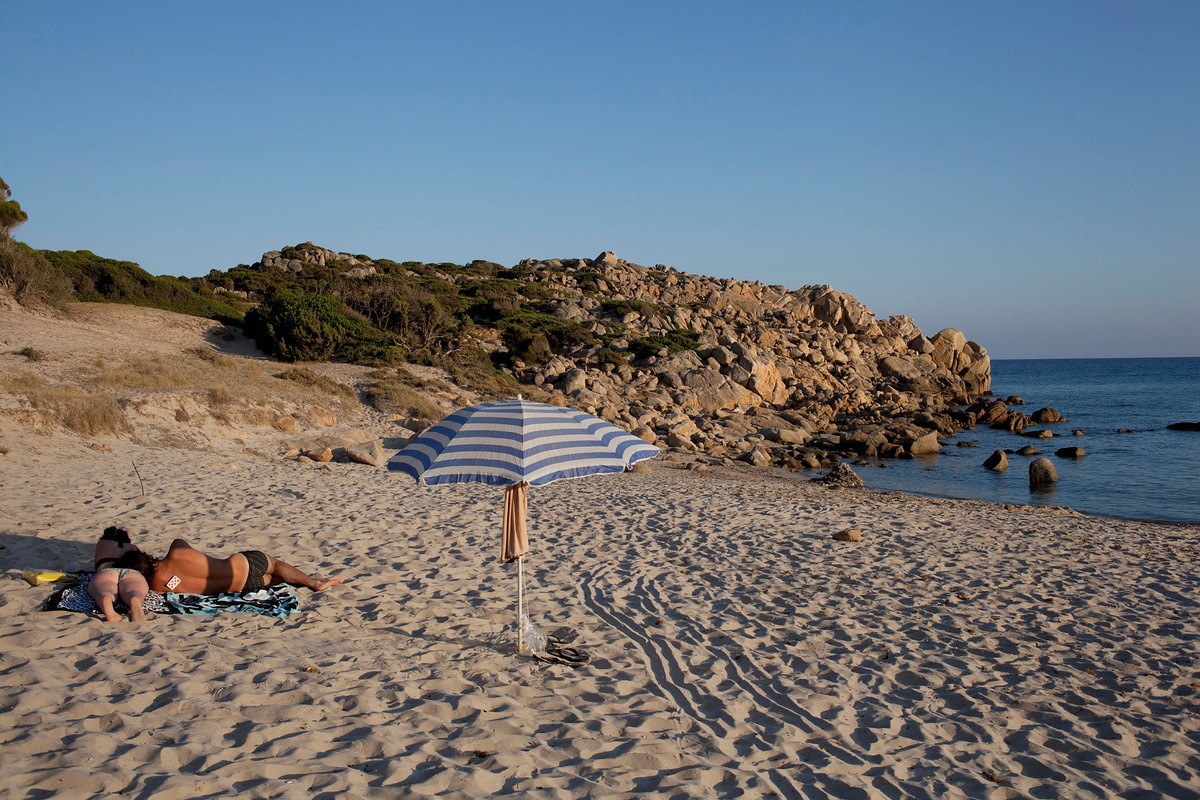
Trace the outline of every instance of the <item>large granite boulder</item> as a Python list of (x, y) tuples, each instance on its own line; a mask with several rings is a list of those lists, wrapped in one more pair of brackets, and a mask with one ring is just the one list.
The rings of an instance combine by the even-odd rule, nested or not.
[(1052, 462), (1048, 458), (1042, 457), (1036, 459), (1030, 463), (1029, 470), (1029, 483), (1031, 488), (1048, 487), (1056, 483), (1059, 479), (1057, 472)]
[(347, 446), (344, 450), (346, 457), (353, 462), (375, 467), (383, 467), (387, 460), (379, 440), (372, 440)]
[(935, 454), (939, 452), (941, 448), (938, 438), (938, 433), (935, 431), (913, 439), (907, 443), (907, 449), (910, 454), (915, 455), (924, 455)]
[(1050, 408), (1042, 408), (1032, 413), (1031, 418), (1034, 424), (1049, 424), (1064, 421), (1064, 419), (1056, 409)]

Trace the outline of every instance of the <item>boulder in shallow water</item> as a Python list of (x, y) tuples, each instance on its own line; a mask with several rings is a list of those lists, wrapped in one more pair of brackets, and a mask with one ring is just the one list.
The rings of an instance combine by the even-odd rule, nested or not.
[(1041, 455), (1042, 451), (1034, 445), (1027, 445), (1016, 450), (1016, 453), (1023, 456)]
[(997, 450), (983, 462), (983, 466), (994, 471), (1003, 471), (1007, 470), (1009, 466), (1006, 454), (1003, 450)]
[(1085, 454), (1083, 447), (1065, 447), (1056, 450), (1055, 455), (1061, 458), (1072, 458), (1076, 459), (1083, 458)]
[(1065, 421), (1058, 411), (1052, 408), (1043, 408), (1034, 412), (1031, 416), (1032, 421), (1037, 424), (1047, 424)]
[(1167, 429), (1174, 431), (1200, 431), (1200, 422), (1178, 422), (1167, 425)]
[(1055, 467), (1048, 458), (1042, 457), (1031, 462), (1029, 469), (1029, 482), (1031, 488), (1051, 486), (1059, 480)]
[(935, 454), (939, 452), (941, 448), (936, 430), (913, 440), (908, 444), (908, 452), (913, 455)]

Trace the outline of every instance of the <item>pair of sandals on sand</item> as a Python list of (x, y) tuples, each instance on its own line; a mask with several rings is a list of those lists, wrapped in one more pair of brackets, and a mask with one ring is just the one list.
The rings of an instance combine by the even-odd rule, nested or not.
[(585, 654), (576, 648), (567, 645), (567, 642), (553, 635), (546, 636), (547, 644), (543, 650), (532, 654), (532, 658), (543, 663), (567, 665), (573, 667), (577, 667), (587, 663), (591, 659)]

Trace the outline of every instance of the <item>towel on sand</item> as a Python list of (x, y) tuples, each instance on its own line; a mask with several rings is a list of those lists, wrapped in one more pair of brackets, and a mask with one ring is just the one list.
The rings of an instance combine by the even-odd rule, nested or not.
[[(148, 592), (142, 606), (147, 613), (206, 615), (227, 611), (255, 613), (276, 617), (284, 617), (299, 609), (298, 599), (293, 589), (288, 585), (280, 584), (252, 592), (211, 595)], [(100, 611), (87, 591), (94, 573), (79, 573), (79, 583), (64, 588), (52, 594), (42, 606), (44, 611), (65, 610), (92, 614)], [(114, 606), (119, 613), (129, 611), (119, 600)]]
[(276, 617), (284, 617), (299, 609), (298, 599), (291, 586), (284, 584), (276, 584), (256, 591), (240, 593), (225, 593), (214, 595), (167, 593), (166, 600), (176, 613), (194, 615), (209, 615), (227, 611), (256, 613)]

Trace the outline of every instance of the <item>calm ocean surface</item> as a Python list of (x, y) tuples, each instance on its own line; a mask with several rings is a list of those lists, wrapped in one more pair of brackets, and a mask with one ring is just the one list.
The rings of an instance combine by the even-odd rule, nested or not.
[[(1173, 422), (1200, 422), (1200, 358), (1142, 359), (997, 360), (992, 362), (992, 392), (998, 400), (1017, 394), (1027, 403), (1017, 409), (1029, 415), (1043, 406), (1057, 409), (1067, 422), (1039, 426), (1063, 435), (1041, 441), (979, 426), (943, 441), (942, 453), (909, 461), (889, 460), (886, 468), (853, 466), (869, 488), (937, 497), (974, 499), (1026, 505), (1065, 506), (1090, 515), (1142, 520), (1200, 523), (1200, 433), (1165, 430)], [(1010, 468), (1001, 474), (985, 469), (981, 463), (996, 449), (1015, 450), (1031, 442), (1053, 461), (1060, 480), (1052, 490), (1035, 492), (1028, 487), (1028, 464), (1033, 458), (1008, 453)], [(1057, 458), (1053, 451), (1070, 446), (1082, 446), (1087, 454), (1080, 460)], [(977, 448), (956, 447), (957, 440), (977, 443)], [(1074, 429), (1086, 430), (1084, 436), (1072, 436)], [(1118, 429), (1132, 429), (1135, 433), (1118, 433)]]

